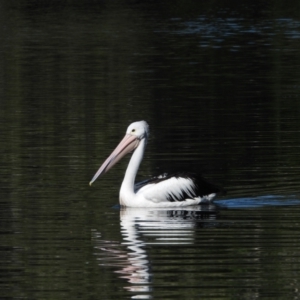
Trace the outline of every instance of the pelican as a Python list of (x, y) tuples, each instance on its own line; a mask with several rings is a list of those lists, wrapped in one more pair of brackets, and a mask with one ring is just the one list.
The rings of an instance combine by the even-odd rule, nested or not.
[(133, 152), (132, 156), (128, 165), (121, 187), (119, 195), (119, 201), (121, 206), (132, 207), (182, 207), (206, 203), (211, 201), (221, 189), (208, 182), (201, 177), (184, 173), (178, 173), (170, 175), (166, 174), (151, 178), (135, 185), (135, 181), (136, 175), (143, 157), (149, 135), (149, 127), (146, 121), (139, 121), (130, 124), (123, 139), (101, 166), (90, 182), (90, 186), (100, 176), (106, 173), (123, 157), (128, 153)]

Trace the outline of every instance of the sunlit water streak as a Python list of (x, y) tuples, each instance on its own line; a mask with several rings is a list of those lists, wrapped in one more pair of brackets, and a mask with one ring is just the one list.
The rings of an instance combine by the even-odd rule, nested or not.
[[(212, 47), (214, 48), (223, 47), (226, 41), (235, 39), (239, 36), (245, 42), (243, 46), (242, 44), (231, 45), (231, 51), (240, 51), (247, 46), (252, 46), (256, 44), (269, 47), (273, 45), (275, 41), (273, 40), (279, 35), (287, 39), (300, 39), (300, 21), (292, 19), (258, 20), (260, 21), (254, 20), (249, 23), (249, 20), (241, 18), (217, 18), (211, 19), (204, 16), (197, 19), (197, 20), (182, 22), (182, 28), (175, 31), (176, 34), (183, 35), (198, 35), (202, 38), (199, 42), (201, 47)], [(263, 38), (263, 40), (259, 40), (259, 38)]]
[(238, 208), (245, 208), (243, 209), (252, 208), (257, 208), (267, 206), (283, 206), (300, 205), (300, 199), (295, 196), (283, 196), (269, 195), (267, 196), (263, 196), (239, 198), (221, 200), (215, 201), (216, 205), (217, 205), (231, 209)]

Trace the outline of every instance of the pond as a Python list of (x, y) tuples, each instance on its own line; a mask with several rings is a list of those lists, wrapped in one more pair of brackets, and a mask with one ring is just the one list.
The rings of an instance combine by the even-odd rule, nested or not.
[[(127, 1), (76, 1), (43, 3), (17, 0), (1, 4), (1, 100), (0, 121), (2, 141), (0, 145), (1, 174), (0, 211), (1, 254), (0, 263), (0, 288), (3, 299), (265, 299), (291, 299), (299, 297), (299, 237), (300, 101), (300, 26), (299, 3), (291, 1), (286, 10), (283, 0), (269, 6), (248, 1), (241, 3), (200, 3), (173, 1)], [(165, 172), (186, 171), (201, 173), (204, 177), (226, 189), (226, 195), (217, 197), (214, 203), (181, 209), (134, 209), (118, 207), (119, 190), (130, 155), (90, 187), (89, 182), (98, 168), (122, 138), (129, 123), (144, 119), (150, 124), (150, 137), (137, 179), (142, 180)]]

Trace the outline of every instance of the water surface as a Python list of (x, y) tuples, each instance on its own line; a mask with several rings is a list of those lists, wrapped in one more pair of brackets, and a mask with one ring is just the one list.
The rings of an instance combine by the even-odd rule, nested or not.
[[(300, 23), (298, 3), (292, 1), (287, 5), (280, 1), (272, 6), (249, 3), (184, 3), (171, 1), (144, 3), (132, 1), (80, 2), (70, 1), (66, 4), (55, 1), (48, 5), (32, 1), (12, 1), (1, 4), (1, 66), (0, 70), (1, 96), (0, 122), (2, 137), (0, 145), (1, 160), (0, 223), (1, 242), (0, 246), (1, 296), (7, 299), (128, 299), (197, 299), (201, 298), (238, 299), (291, 299), (299, 297), (299, 192), (300, 144), (299, 101)], [(118, 192), (128, 160), (121, 162), (91, 188), (88, 183), (99, 166), (122, 137), (129, 123), (143, 119), (149, 123), (151, 132), (148, 146), (138, 176), (141, 180), (160, 173), (184, 170), (200, 172), (208, 179), (226, 188), (228, 195), (218, 198), (214, 204), (181, 210), (154, 210), (118, 209)]]

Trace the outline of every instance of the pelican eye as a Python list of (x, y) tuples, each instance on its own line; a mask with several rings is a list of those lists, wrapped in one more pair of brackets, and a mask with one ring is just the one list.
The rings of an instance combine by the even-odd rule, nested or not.
[(133, 128), (131, 132), (135, 132), (137, 130), (134, 129)]

